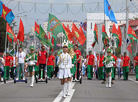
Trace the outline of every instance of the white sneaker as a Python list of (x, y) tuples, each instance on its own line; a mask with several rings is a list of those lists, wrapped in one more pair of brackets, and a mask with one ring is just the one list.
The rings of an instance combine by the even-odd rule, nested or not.
[(75, 81), (77, 81), (77, 78), (75, 78)]
[(15, 79), (18, 80), (18, 78)]
[(25, 78), (22, 79), (25, 80)]
[(3, 78), (1, 78), (1, 81), (3, 81)]
[(33, 84), (29, 85), (32, 87), (33, 87)]

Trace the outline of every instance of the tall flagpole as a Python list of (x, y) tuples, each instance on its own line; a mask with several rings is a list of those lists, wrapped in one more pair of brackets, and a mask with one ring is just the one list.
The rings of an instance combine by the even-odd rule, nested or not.
[[(128, 0), (126, 0), (126, 42), (128, 37), (127, 35), (128, 27), (128, 17), (129, 19), (128, 10)], [(125, 45), (125, 48), (128, 54), (127, 47), (127, 42)]]

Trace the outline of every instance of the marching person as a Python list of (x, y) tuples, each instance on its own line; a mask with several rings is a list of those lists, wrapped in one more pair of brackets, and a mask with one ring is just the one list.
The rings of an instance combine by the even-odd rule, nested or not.
[(123, 74), (124, 80), (128, 80), (128, 76), (130, 65), (130, 58), (128, 57), (126, 52), (124, 52), (124, 57), (122, 57), (122, 60), (121, 58), (123, 65)]
[(42, 50), (40, 51), (38, 51), (38, 56), (39, 70), (39, 80), (41, 77), (41, 69), (43, 69), (43, 79), (45, 79), (45, 74), (46, 60), (48, 55), (46, 49), (45, 51), (45, 46), (43, 44), (41, 47)]
[[(112, 69), (113, 65), (115, 62), (114, 58), (111, 56), (111, 49), (107, 49), (107, 56), (105, 56), (103, 62), (105, 65), (106, 79), (106, 87), (112, 88), (111, 87), (111, 83), (112, 77), (111, 79)], [(108, 83), (109, 80), (109, 85)]]
[(22, 73), (23, 80), (25, 80), (24, 73), (24, 65), (26, 57), (26, 54), (22, 51), (22, 47), (19, 47), (19, 53), (18, 51), (16, 55), (17, 59), (16, 62), (17, 66), (16, 64), (17, 68), (17, 76), (16, 80), (21, 79), (21, 71)]
[(117, 57), (117, 61), (116, 65), (118, 69), (118, 79), (122, 78), (121, 77), (121, 55), (120, 53), (118, 59)]
[(50, 50), (47, 62), (47, 74), (50, 80), (52, 78), (54, 73), (52, 72), (54, 72), (55, 64), (55, 57), (53, 56), (51, 51)]
[[(81, 68), (81, 52), (78, 48), (78, 45), (76, 43), (74, 46), (74, 52), (76, 53), (77, 59), (76, 61), (77, 65), (77, 80), (79, 80), (80, 73), (79, 72)], [(74, 75), (73, 80), (75, 79), (76, 80), (75, 76)]]
[(34, 52), (34, 46), (30, 46), (30, 54), (27, 54), (26, 58), (25, 62), (26, 60), (29, 70), (30, 78), (30, 82), (31, 82), (30, 86), (33, 87), (34, 81), (35, 70), (35, 66), (37, 61), (37, 57), (35, 53)]
[(1, 81), (3, 81), (4, 69), (5, 61), (2, 57), (2, 55), (0, 55), (0, 67), (1, 77)]
[[(105, 46), (104, 52), (103, 50), (104, 56), (105, 58), (107, 55), (107, 49), (111, 48), (110, 47), (109, 43), (108, 45), (107, 43)], [(103, 79), (102, 84), (105, 84), (106, 82), (106, 77), (105, 66), (104, 67), (104, 71), (103, 69), (104, 75), (104, 81)]]
[(100, 52), (100, 57), (98, 61), (98, 72), (99, 80), (103, 80), (104, 78), (104, 71), (103, 73), (104, 68), (103, 59), (104, 61), (104, 56), (102, 52)]
[(66, 92), (68, 92), (68, 96), (69, 95), (71, 87), (71, 83), (69, 81), (68, 83), (68, 78), (72, 77), (71, 76), (71, 73), (70, 68), (72, 68), (72, 63), (71, 56), (67, 53), (68, 49), (68, 42), (66, 42), (64, 41), (62, 45), (63, 51), (59, 56), (58, 61), (59, 67), (59, 71), (58, 76), (61, 81), (61, 85), (63, 85), (63, 95), (64, 99), (66, 96)]
[[(35, 79), (38, 78), (39, 69), (39, 65), (38, 60), (37, 61), (35, 67)], [(35, 55), (36, 53), (37, 58), (38, 59), (38, 53), (36, 51)]]
[(92, 80), (93, 76), (93, 67), (95, 64), (95, 58), (93, 54), (92, 55), (92, 51), (89, 51), (89, 55), (87, 55), (87, 63), (86, 61), (87, 68), (88, 80)]
[(114, 83), (113, 80), (115, 80), (116, 70), (116, 65), (117, 57), (115, 56), (115, 52), (113, 52), (112, 57), (114, 57), (115, 63), (113, 68), (112, 69), (112, 85)]
[(58, 54), (59, 53), (55, 52), (55, 73), (54, 71), (55, 77), (57, 77), (58, 71), (59, 70), (57, 62), (58, 60)]
[(9, 79), (9, 71), (11, 67), (12, 61), (11, 62), (11, 57), (10, 57), (8, 52), (6, 52), (6, 56), (4, 56), (5, 63), (4, 70), (4, 80), (8, 79), (7, 80)]
[(135, 58), (134, 56), (134, 61), (135, 71), (136, 81), (138, 81), (138, 53), (137, 51)]

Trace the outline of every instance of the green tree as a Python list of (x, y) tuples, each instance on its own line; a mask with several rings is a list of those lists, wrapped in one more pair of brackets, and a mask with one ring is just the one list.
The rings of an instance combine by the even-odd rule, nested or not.
[(4, 52), (5, 48), (5, 42), (6, 28), (6, 20), (4, 20), (1, 16), (0, 19), (0, 52)]

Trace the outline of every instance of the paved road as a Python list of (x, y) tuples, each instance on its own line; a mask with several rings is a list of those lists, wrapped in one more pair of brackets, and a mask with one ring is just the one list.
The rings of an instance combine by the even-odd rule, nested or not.
[(114, 85), (112, 85), (112, 88), (106, 88), (105, 85), (100, 83), (102, 82), (96, 79), (90, 80), (86, 80), (86, 78), (83, 79), (83, 83), (81, 84), (77, 83), (73, 83), (72, 86), (71, 96), (66, 98), (62, 98), (62, 87), (58, 79), (50, 80), (47, 84), (43, 82), (34, 85), (33, 89), (29, 86), (30, 82), (28, 80), (28, 83), (18, 83), (14, 84), (13, 82), (10, 82), (6, 84), (2, 84), (0, 81), (0, 102), (70, 102), (68, 101), (73, 102), (138, 102), (138, 82), (135, 82), (135, 76), (129, 76), (130, 80), (126, 81), (124, 81), (121, 79), (116, 79)]

